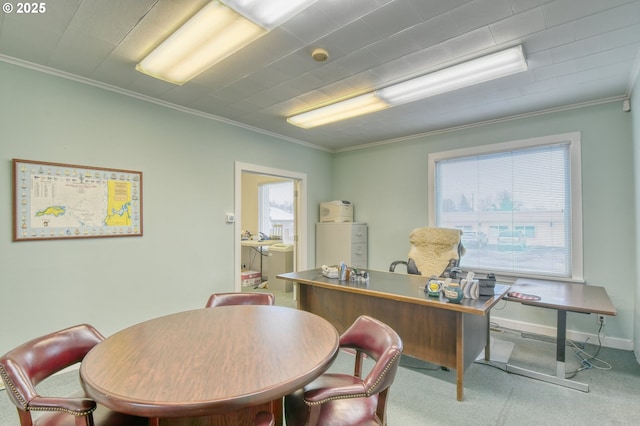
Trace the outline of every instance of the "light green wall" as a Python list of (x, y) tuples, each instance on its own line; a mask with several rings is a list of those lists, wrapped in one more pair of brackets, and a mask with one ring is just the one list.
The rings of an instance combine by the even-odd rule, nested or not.
[[(234, 210), (234, 165), (236, 161), (308, 174), (308, 257), (314, 259), (314, 228), (319, 202), (331, 198), (331, 156), (327, 153), (94, 87), (0, 62), (0, 193), (0, 219), (0, 263), (2, 294), (0, 314), (0, 354), (30, 337), (81, 322), (91, 323), (107, 335), (139, 321), (177, 311), (201, 307), (211, 292), (234, 290), (234, 226), (225, 223), (225, 214)], [(13, 158), (143, 171), (144, 237), (11, 243), (12, 191), (10, 163)]]
[[(635, 164), (640, 166), (640, 75), (637, 75), (631, 97), (631, 110), (630, 112), (632, 120), (633, 136), (633, 141), (635, 153)], [(636, 249), (637, 251), (634, 266), (635, 264), (636, 275), (640, 277), (640, 262), (638, 258), (638, 253), (640, 253), (640, 226), (637, 225), (640, 223), (640, 168), (636, 166), (635, 182), (636, 188), (635, 194), (636, 200)], [(640, 362), (640, 283), (637, 281), (635, 291), (635, 305), (634, 328), (634, 351), (639, 362)]]
[[(621, 101), (595, 106), (420, 137), (407, 141), (340, 153), (334, 161), (334, 196), (353, 202), (356, 220), (369, 223), (369, 268), (374, 269), (387, 269), (390, 261), (406, 258), (409, 247), (408, 236), (412, 229), (427, 225), (428, 215), (427, 184), (427, 158), (429, 153), (466, 147), (576, 131), (582, 132), (582, 160), (585, 278), (588, 284), (605, 286), (618, 312), (618, 316), (607, 320), (606, 335), (630, 342), (633, 336), (634, 300), (630, 296), (635, 291), (636, 273), (634, 266), (636, 257), (635, 237), (634, 172), (632, 135), (630, 115), (623, 112)], [(493, 314), (497, 317), (555, 327), (555, 316), (548, 310), (524, 307), (511, 303)], [(568, 317), (568, 329), (596, 333), (596, 324), (592, 316), (573, 314)]]

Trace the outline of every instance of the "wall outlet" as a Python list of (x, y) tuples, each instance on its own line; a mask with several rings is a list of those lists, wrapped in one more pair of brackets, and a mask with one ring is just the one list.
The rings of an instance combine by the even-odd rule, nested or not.
[(601, 325), (599, 324), (605, 325), (606, 323), (606, 317), (605, 315), (601, 315), (597, 314), (596, 317), (597, 324)]

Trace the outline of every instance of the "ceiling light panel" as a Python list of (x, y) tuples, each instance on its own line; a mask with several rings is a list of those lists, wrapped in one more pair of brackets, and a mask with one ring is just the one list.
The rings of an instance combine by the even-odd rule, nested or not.
[(156, 78), (180, 85), (190, 80), (213, 65), (265, 34), (267, 30), (252, 22), (240, 15), (232, 9), (217, 1), (213, 1), (208, 4), (154, 50), (136, 66), (137, 70)]
[(277, 27), (316, 2), (318, 0), (220, 0), (239, 13), (257, 24), (269, 30)]
[(472, 60), (394, 85), (376, 91), (377, 96), (392, 105), (398, 105), (410, 102), (492, 80), (527, 70), (527, 65), (521, 45)]
[(307, 129), (338, 121), (382, 110), (388, 108), (390, 105), (381, 100), (373, 93), (369, 93), (335, 103), (300, 114), (289, 117), (287, 120), (290, 124)]

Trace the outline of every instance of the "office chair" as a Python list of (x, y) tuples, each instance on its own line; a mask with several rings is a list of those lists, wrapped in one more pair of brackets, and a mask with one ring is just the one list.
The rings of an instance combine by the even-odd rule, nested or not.
[(461, 241), (462, 231), (458, 229), (423, 227), (415, 229), (411, 232), (409, 240), (411, 245), (407, 261), (398, 260), (391, 263), (389, 272), (395, 272), (396, 266), (401, 264), (406, 266), (407, 274), (412, 274), (428, 276), (447, 277), (455, 278), (455, 274), (458, 269), (461, 257), (464, 255), (465, 251)]
[[(403, 343), (398, 334), (389, 326), (369, 316), (361, 316), (340, 336), (340, 349), (355, 349), (355, 365), (353, 374), (325, 373), (303, 388), (285, 397), (284, 405), (286, 424), (290, 426), (337, 425), (386, 425), (386, 408), (390, 386), (394, 380), (403, 350)], [(363, 364), (365, 356), (376, 362), (367, 375), (363, 378)]]
[(205, 307), (209, 308), (210, 307), (236, 305), (275, 305), (275, 298), (273, 294), (269, 293), (214, 293), (209, 298)]
[[(82, 324), (46, 335), (27, 342), (8, 352), (0, 358), (0, 375), (5, 384), (7, 396), (17, 408), (20, 426), (108, 426), (148, 425), (147, 419), (114, 412), (98, 405), (81, 391), (69, 397), (51, 396), (41, 396), (35, 388), (38, 384), (58, 371), (80, 362), (90, 350), (105, 338), (91, 325)], [(46, 413), (32, 418), (32, 411)]]

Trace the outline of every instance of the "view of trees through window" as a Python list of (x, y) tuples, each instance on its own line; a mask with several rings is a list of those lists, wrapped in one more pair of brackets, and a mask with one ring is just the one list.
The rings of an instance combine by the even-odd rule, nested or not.
[(519, 274), (571, 277), (572, 221), (570, 164), (568, 142), (514, 150), (440, 160), (435, 162), (435, 199), (437, 227), (460, 228), (463, 232), (462, 241), (467, 251), (460, 264), (467, 269), (478, 269)]

